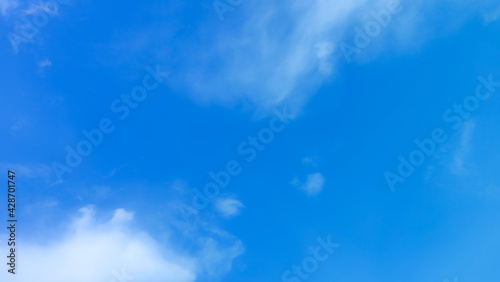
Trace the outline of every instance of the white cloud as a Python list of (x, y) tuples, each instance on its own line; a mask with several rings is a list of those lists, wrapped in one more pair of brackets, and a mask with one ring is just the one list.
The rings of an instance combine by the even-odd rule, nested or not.
[[(215, 36), (215, 43), (211, 46), (203, 46), (201, 52), (203, 59), (193, 54), (194, 62), (188, 62), (189, 75), (185, 77), (194, 92), (198, 94), (197, 98), (204, 99), (210, 98), (225, 101), (244, 99), (263, 107), (270, 107), (282, 102), (293, 95), (301, 101), (333, 70), (334, 58), (331, 57), (333, 46), (331, 42), (339, 39), (339, 28), (346, 24), (353, 12), (367, 1), (362, 0), (344, 1), (319, 0), (314, 2), (306, 1), (296, 1), (286, 6), (273, 2), (256, 2), (243, 8), (249, 9), (245, 23), (237, 27), (237, 32), (230, 32), (222, 26), (218, 27), (223, 33)], [(217, 67), (208, 72), (204, 70), (217, 61)]]
[(230, 218), (228, 217), (233, 217), (240, 214), (241, 213), (241, 209), (245, 207), (239, 200), (232, 198), (221, 198), (217, 200), (216, 205), (215, 205), (217, 210), (225, 217)]
[(9, 10), (17, 7), (18, 3), (17, 1), (13, 0), (0, 0), (0, 14), (1, 12), (2, 16), (6, 16), (7, 15)]
[(16, 118), (15, 118), (12, 124), (11, 128), (12, 132), (14, 135), (19, 131), (25, 128), (30, 125), (31, 125), (32, 121), (30, 120), (32, 119), (27, 116), (22, 117)]
[[(305, 181), (303, 181), (298, 177), (296, 177), (289, 183), (293, 186), (297, 187), (297, 189), (302, 190), (308, 196), (315, 196), (319, 194), (323, 189), (324, 183), (325, 183), (325, 179), (322, 173), (317, 172), (315, 173), (308, 174)], [(318, 157), (315, 155), (311, 156), (305, 157), (302, 160), (303, 165), (311, 167), (316, 167), (318, 164)]]
[[(258, 0), (238, 6), (224, 22), (219, 21), (214, 10), (212, 15), (192, 24), (199, 28), (197, 33), (180, 40), (177, 34), (185, 32), (167, 22), (153, 26), (145, 26), (131, 30), (123, 31), (123, 38), (110, 43), (110, 53), (115, 55), (117, 61), (130, 60), (135, 56), (147, 56), (175, 66), (178, 71), (170, 83), (172, 87), (189, 94), (197, 101), (207, 103), (220, 103), (230, 105), (240, 104), (263, 111), (285, 102), (296, 112), (336, 70), (338, 65), (344, 61), (338, 44), (343, 41), (353, 43), (354, 27), (363, 25), (372, 18), (371, 13), (386, 9), (390, 0), (354, 0), (350, 1), (324, 0), (282, 2)], [(396, 56), (404, 51), (413, 52), (428, 41), (446, 32), (453, 32), (467, 20), (481, 13), (487, 4), (469, 0), (436, 1), (428, 0), (406, 1), (401, 0), (402, 13), (395, 15), (390, 23), (356, 61), (360, 63), (371, 60), (384, 52)], [(164, 42), (171, 42), (175, 37), (178, 43), (175, 48)], [(167, 59), (172, 57), (180, 58), (174, 61)], [(439, 24), (430, 20), (438, 18)]]
[(59, 8), (59, 4), (53, 1), (49, 1), (45, 2), (40, 2), (31, 4), (28, 9), (24, 10), (25, 15), (32, 15), (36, 14), (40, 12), (44, 12), (51, 16), (56, 15), (58, 14)]
[(475, 126), (475, 122), (469, 121), (463, 124), (460, 139), (460, 143), (458, 148), (453, 155), (452, 172), (456, 174), (467, 174), (471, 168), (465, 164), (466, 163), (469, 153), (471, 149), (471, 140), (474, 132)]
[(38, 65), (41, 69), (42, 68), (48, 67), (52, 65), (52, 63), (49, 59), (45, 59), (41, 61), (40, 61)]
[(244, 252), (244, 247), (241, 241), (237, 241), (233, 244), (224, 248), (219, 242), (212, 238), (202, 238), (199, 243), (203, 245), (203, 249), (197, 255), (202, 268), (207, 275), (215, 277), (220, 276), (221, 273), (225, 273), (231, 270), (233, 260)]
[(303, 191), (309, 196), (315, 196), (319, 194), (323, 189), (324, 184), (325, 180), (324, 176), (320, 173), (316, 173), (312, 174), (309, 174), (305, 183), (298, 188)]
[(13, 163), (0, 163), (0, 167), (2, 167), (4, 171), (9, 170), (15, 171), (16, 175), (20, 176), (24, 178), (36, 178), (49, 179), (52, 174), (52, 170), (50, 166), (44, 164), (38, 163), (25, 164)]
[(333, 68), (333, 59), (332, 54), (335, 48), (335, 46), (330, 42), (320, 42), (315, 45), (316, 49), (316, 55), (319, 61), (318, 70), (325, 75), (329, 75), (332, 74)]
[[(0, 8), (3, 15), (7, 14), (7, 10), (9, 9), (17, 8), (11, 13), (16, 17), (12, 17), (15, 24), (14, 30), (8, 33), (9, 40), (15, 53), (19, 52), (19, 47), (24, 43), (30, 43), (34, 42), (34, 38), (40, 31), (51, 19), (59, 14), (59, 10), (60, 4), (55, 1), (47, 1), (43, 2), (39, 1), (31, 1), (25, 4), (29, 6), (23, 9), (17, 7), (17, 3), (9, 0), (0, 0)], [(44, 59), (44, 66), (39, 65), (40, 69), (51, 65), (50, 61)], [(33, 18), (38, 18), (38, 24)], [(16, 3), (15, 5), (11, 3)]]
[(43, 77), (45, 69), (52, 66), (52, 62), (48, 59), (44, 59), (38, 63), (38, 71)]
[(111, 223), (123, 223), (131, 221), (134, 217), (134, 213), (125, 211), (124, 209), (117, 209), (114, 214), (112, 220), (111, 218)]
[(318, 164), (319, 159), (316, 155), (312, 155), (314, 156), (304, 157), (302, 161), (304, 163), (302, 164), (308, 165), (314, 167), (316, 167)]
[[(18, 249), (19, 267), (16, 277), (18, 282), (28, 282), (35, 281), (44, 282), (135, 281), (166, 282), (166, 281), (179, 282), (195, 281), (199, 275), (219, 275), (229, 270), (233, 259), (242, 254), (244, 249), (241, 242), (220, 231), (218, 236), (225, 239), (220, 240), (213, 236), (197, 236), (196, 242), (197, 250), (190, 252), (180, 250), (171, 243), (162, 242), (161, 245), (146, 232), (133, 230), (133, 214), (123, 209), (117, 209), (109, 221), (103, 222), (96, 215), (96, 210), (92, 205), (80, 209), (80, 215), (74, 219), (70, 227), (61, 238), (54, 238), (53, 242), (41, 245), (23, 241), (23, 247)], [(11, 275), (4, 270), (0, 274), (0, 281), (10, 281)]]

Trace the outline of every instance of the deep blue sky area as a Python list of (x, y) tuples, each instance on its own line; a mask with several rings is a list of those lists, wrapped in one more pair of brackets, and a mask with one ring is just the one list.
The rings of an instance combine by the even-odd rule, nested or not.
[[(500, 130), (500, 7), (498, 1), (399, 1), (395, 0), (353, 1), (275, 1), (217, 0), (212, 2), (148, 1), (131, 3), (49, 0), (0, 0), (0, 130), (1, 134), (0, 164), (6, 179), (8, 169), (16, 172), (17, 262), (14, 275), (7, 264), (9, 231), (0, 229), (0, 280), (25, 282), (192, 281), (301, 281), (426, 282), (499, 281), (500, 238), (500, 179), (498, 174)], [(1, 218), (7, 220), (7, 192), (1, 192)]]

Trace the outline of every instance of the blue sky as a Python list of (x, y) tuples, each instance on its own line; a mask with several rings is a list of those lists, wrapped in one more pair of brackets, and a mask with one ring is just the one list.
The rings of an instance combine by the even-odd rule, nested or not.
[[(293, 1), (146, 1), (134, 3), (104, 3), (93, 1), (43, 1), (0, 0), (0, 92), (2, 96), (0, 167), (16, 171), (18, 190), (18, 273), (14, 277), (2, 266), (1, 281), (182, 281), (498, 281), (500, 194), (500, 179), (498, 175), (500, 106), (500, 6), (498, 1), (453, 0), (449, 1)], [(0, 231), (1, 253), (7, 253), (7, 232)]]

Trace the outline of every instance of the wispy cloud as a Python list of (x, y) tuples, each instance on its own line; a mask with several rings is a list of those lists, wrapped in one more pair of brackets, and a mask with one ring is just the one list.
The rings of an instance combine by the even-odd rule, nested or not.
[(134, 217), (134, 213), (130, 212), (128, 212), (124, 209), (117, 209), (114, 214), (110, 222), (115, 224), (120, 223), (128, 222), (132, 220)]
[(495, 9), (493, 9), (489, 11), (484, 14), (484, 19), (485, 23), (491, 23), (496, 21), (500, 19), (500, 6), (499, 6)]
[(333, 53), (335, 49), (335, 45), (333, 43), (329, 42), (320, 42), (315, 45), (316, 49), (316, 55), (318, 59), (318, 68), (319, 72), (323, 74), (328, 76), (332, 74), (334, 66), (334, 60)]
[(236, 216), (240, 214), (242, 209), (246, 206), (238, 200), (233, 198), (222, 198), (217, 200), (216, 204), (216, 208), (224, 217), (228, 218)]
[(48, 59), (44, 59), (38, 63), (38, 72), (43, 76), (45, 69), (50, 67), (52, 66), (52, 62)]
[(48, 67), (52, 65), (52, 63), (49, 59), (45, 59), (41, 61), (40, 61), (38, 65), (41, 69), (42, 68)]
[(472, 146), (471, 141), (474, 133), (475, 125), (474, 121), (469, 121), (464, 123), (460, 137), (459, 146), (455, 152), (453, 156), (453, 162), (451, 168), (453, 173), (458, 174), (466, 174), (470, 171), (470, 166), (466, 165), (467, 159)]
[(51, 18), (59, 15), (59, 12), (61, 1), (32, 1), (24, 2), (24, 7), (18, 7), (17, 2), (13, 2), (8, 0), (0, 0), (0, 7), (2, 14), (13, 14), (12, 20), (14, 24), (14, 30), (7, 35), (15, 53), (19, 52), (19, 48), (22, 44), (34, 42), (34, 38), (46, 24), (47, 25)]
[(298, 189), (303, 191), (306, 195), (311, 196), (315, 196), (319, 194), (323, 189), (325, 181), (325, 180), (324, 176), (320, 173), (314, 173), (308, 175), (306, 181), (302, 184), (298, 178), (296, 178), (290, 183), (293, 185), (298, 187)]
[[(293, 98), (305, 98), (333, 69), (334, 59), (331, 55), (333, 51), (333, 41), (340, 39), (335, 31), (349, 20), (349, 16), (365, 2), (360, 0), (344, 2), (320, 0), (312, 3), (308, 1), (297, 1), (286, 7), (274, 2), (261, 2), (251, 6), (244, 23), (234, 33), (224, 30), (224, 35), (216, 36), (217, 41), (211, 47), (204, 46), (203, 52), (195, 52), (193, 57), (196, 61), (188, 62), (189, 68), (193, 70), (186, 78), (195, 93), (218, 100), (224, 101), (238, 99), (249, 100), (263, 108), (273, 106), (295, 94), (300, 95)], [(209, 72), (200, 71), (217, 61), (218, 67)], [(203, 60), (198, 59), (196, 54), (203, 54)], [(192, 68), (190, 63), (196, 63), (198, 67)]]
[(51, 16), (56, 15), (58, 14), (59, 10), (59, 5), (55, 4), (56, 3), (52, 1), (49, 1), (45, 2), (39, 2), (30, 4), (30, 5), (25, 11), (24, 9), (24, 14), (28, 15), (32, 15), (36, 14), (40, 12), (44, 12)]
[(114, 177), (116, 174), (118, 172), (126, 166), (127, 166), (127, 163), (124, 163), (122, 164), (117, 167), (114, 168), (110, 171), (111, 172), (103, 176), (103, 178), (107, 178)]
[[(172, 87), (178, 88), (198, 101), (233, 105), (237, 103), (249, 104), (260, 109), (268, 109), (285, 102), (293, 108), (300, 108), (335, 71), (344, 60), (338, 44), (347, 39), (353, 40), (355, 26), (364, 28), (367, 23), (373, 21), (373, 14), (387, 8), (393, 0), (356, 0), (350, 1), (318, 0), (312, 1), (300, 0), (285, 4), (278, 2), (258, 0), (239, 7), (238, 14), (221, 23), (216, 17), (193, 24), (203, 27), (195, 36), (183, 36), (176, 45), (183, 50), (180, 54), (164, 43), (175, 37), (178, 29), (166, 23), (146, 26), (125, 32), (123, 38), (110, 43), (112, 54), (120, 54), (118, 61), (140, 54), (151, 56), (160, 61), (173, 56), (180, 57), (176, 77), (172, 83)], [(451, 25), (458, 26), (485, 7), (470, 0), (454, 0), (443, 3), (429, 0), (414, 1), (399, 1), (403, 8), (401, 14), (394, 18), (394, 23), (390, 24), (363, 55), (360, 62), (374, 58), (381, 53), (407, 48), (414, 50), (416, 46), (430, 40), (439, 29), (449, 30)], [(429, 14), (438, 13), (443, 10), (450, 13), (439, 17), (454, 17), (444, 25), (432, 23), (428, 20)], [(192, 44), (202, 38), (204, 44)]]
[(12, 123), (11, 130), (12, 130), (12, 134), (16, 135), (17, 132), (21, 130), (26, 128), (27, 126), (31, 125), (31, 120), (29, 116), (24, 116), (16, 118), (15, 118)]
[(0, 166), (3, 170), (11, 170), (16, 172), (16, 174), (20, 175), (24, 178), (36, 178), (49, 179), (52, 174), (52, 170), (50, 166), (44, 164), (38, 163), (23, 164), (17, 163), (1, 163)]
[(318, 164), (319, 158), (315, 155), (307, 157), (306, 157), (302, 159), (303, 164), (313, 166), (311, 167), (316, 167)]
[(2, 16), (7, 16), (10, 9), (16, 8), (18, 6), (18, 2), (14, 0), (0, 0), (0, 12)]
[[(199, 244), (203, 246), (202, 250), (196, 254), (199, 264), (204, 274), (210, 277), (218, 277), (222, 274), (229, 272), (231, 269), (233, 260), (244, 253), (244, 247), (242, 242), (238, 240), (228, 246), (223, 246), (222, 242), (210, 237), (203, 237), (199, 239)], [(226, 237), (229, 235), (222, 235), (225, 237), (231, 242), (231, 237)]]

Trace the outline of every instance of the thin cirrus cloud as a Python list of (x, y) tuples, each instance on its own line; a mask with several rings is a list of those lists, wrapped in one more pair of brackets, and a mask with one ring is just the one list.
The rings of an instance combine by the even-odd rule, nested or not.
[[(373, 20), (373, 14), (387, 8), (391, 0), (383, 1), (379, 0), (329, 1), (325, 0), (309, 1), (293, 1), (282, 7), (278, 2), (257, 2), (239, 7), (237, 12), (224, 22), (211, 25), (204, 35), (211, 38), (203, 47), (189, 47), (190, 41), (185, 44), (190, 56), (182, 61), (179, 83), (183, 83), (188, 90), (196, 99), (229, 102), (250, 102), (261, 108), (268, 108), (284, 102), (299, 109), (317, 89), (335, 74), (339, 64), (346, 63), (339, 46), (343, 41), (353, 44), (354, 27), (363, 28), (366, 22)], [(361, 61), (370, 60), (383, 52), (398, 51), (393, 54), (407, 50), (411, 52), (420, 45), (446, 31), (452, 30), (474, 16), (483, 16), (482, 10), (490, 6), (489, 1), (479, 4), (469, 0), (438, 3), (428, 0), (400, 1), (401, 11), (381, 33), (363, 52)], [(437, 10), (449, 11), (444, 17), (450, 19), (449, 23), (441, 24), (436, 28), (435, 23), (426, 19)]]
[(476, 129), (476, 123), (473, 119), (469, 121), (465, 122), (459, 130), (453, 134), (454, 136), (450, 141), (444, 144), (442, 148), (439, 149), (434, 157), (434, 162), (429, 164), (426, 169), (425, 179), (426, 183), (430, 183), (430, 180), (436, 177), (440, 177), (439, 175), (444, 172), (447, 174), (453, 174), (455, 178), (457, 176), (461, 177), (468, 176), (477, 176), (473, 159), (471, 153), (474, 148), (474, 137)]
[[(191, 24), (201, 27), (196, 34), (184, 34), (185, 30), (171, 24), (171, 20), (160, 21), (119, 32), (120, 36), (109, 41), (107, 53), (117, 63), (129, 60), (138, 54), (152, 58), (155, 62), (172, 66), (175, 70), (170, 86), (200, 102), (232, 105), (242, 104), (264, 110), (272, 108), (283, 103), (298, 111), (319, 88), (335, 76), (340, 65), (347, 63), (339, 46), (344, 41), (352, 45), (356, 27), (363, 28), (367, 21), (373, 21), (373, 14), (385, 9), (392, 0), (363, 0), (343, 1), (321, 0), (311, 1), (300, 0), (286, 3), (265, 1), (248, 2), (240, 7), (221, 23), (210, 8), (202, 12), (214, 14)], [(476, 14), (483, 17), (485, 8), (492, 6), (488, 3), (479, 4), (470, 0), (455, 0), (437, 3), (430, 0), (400, 1), (402, 10), (370, 45), (364, 49), (359, 63), (376, 58), (380, 53), (407, 50), (413, 53), (415, 48), (441, 33), (435, 30), (453, 30), (453, 26), (459, 26)], [(442, 11), (448, 12), (440, 18), (451, 19), (438, 25), (427, 19)], [(176, 17), (170, 14), (164, 18)], [(177, 47), (171, 47), (174, 40)], [(173, 61), (172, 57), (179, 58)]]
[[(80, 215), (76, 217), (63, 237), (57, 238), (51, 243), (41, 245), (24, 242), (23, 247), (19, 252), (23, 262), (16, 274), (19, 282), (39, 281), (44, 282), (58, 282), (119, 281), (186, 282), (195, 281), (199, 276), (204, 274), (216, 276), (231, 269), (231, 261), (243, 253), (242, 243), (238, 241), (223, 248), (217, 238), (204, 236), (197, 237), (199, 249), (195, 254), (186, 254), (180, 251), (175, 251), (170, 247), (170, 251), (160, 251), (165, 247), (164, 243), (161, 245), (147, 233), (134, 231), (130, 228), (134, 219), (134, 214), (123, 209), (117, 209), (109, 221), (101, 223), (96, 215), (96, 209), (92, 206), (87, 206), (80, 209)], [(12, 274), (3, 271), (0, 275), (2, 282)], [(54, 271), (54, 264), (57, 260), (57, 271)]]
[[(297, 1), (285, 7), (273, 2), (257, 2), (244, 8), (249, 10), (239, 16), (246, 17), (242, 24), (230, 31), (224, 26), (214, 27), (222, 33), (216, 31), (215, 40), (201, 50), (192, 50), (192, 60), (187, 60), (185, 78), (192, 91), (199, 97), (225, 101), (237, 99), (248, 100), (262, 107), (271, 107), (293, 96), (292, 100), (299, 102), (327, 76), (332, 73), (334, 61), (331, 56), (334, 50), (334, 44), (330, 42), (339, 39), (334, 31), (349, 21), (349, 16), (367, 1), (356, 0), (344, 2), (320, 0), (313, 3), (309, 1)], [(203, 71), (216, 62), (218, 66), (209, 72)], [(226, 20), (222, 24), (228, 24)]]

